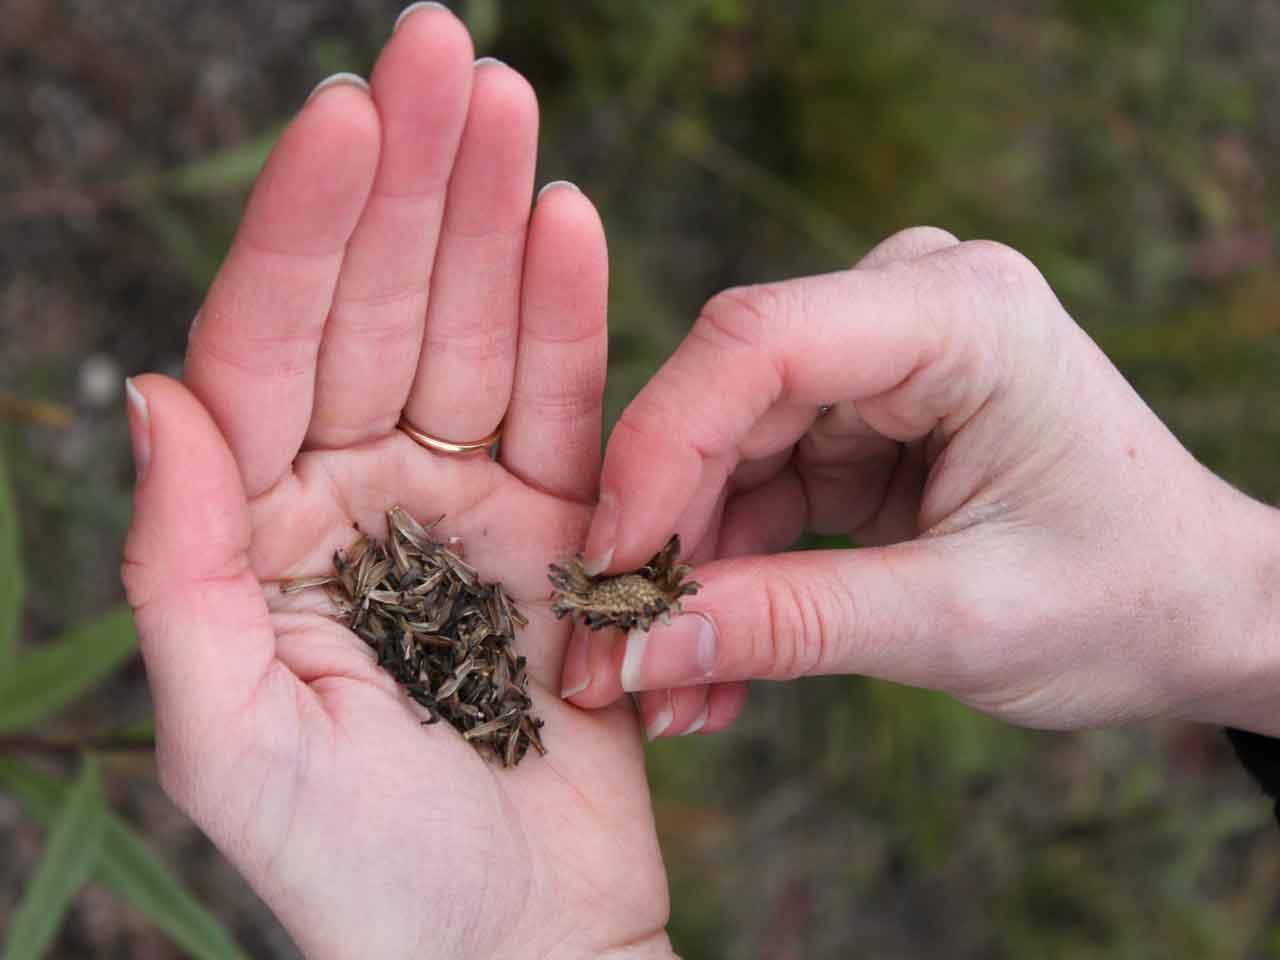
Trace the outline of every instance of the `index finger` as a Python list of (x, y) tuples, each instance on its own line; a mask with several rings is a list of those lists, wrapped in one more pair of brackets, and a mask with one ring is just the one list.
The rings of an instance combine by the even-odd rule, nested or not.
[(951, 433), (980, 407), (994, 385), (992, 319), (1016, 300), (1007, 288), (1024, 284), (1029, 264), (1015, 252), (994, 244), (972, 241), (908, 262), (730, 290), (710, 300), (684, 342), (623, 413), (609, 440), (602, 473), (600, 499), (587, 541), (586, 560), (591, 570), (628, 569), (646, 561), (681, 523), (692, 525), (688, 510), (708, 471), (728, 476), (740, 459), (739, 448), (755, 425), (780, 401), (818, 406), (846, 399), (861, 403), (859, 410), (873, 429), (904, 443), (927, 435), (938, 425)]
[(208, 293), (190, 335), (184, 380), (213, 416), (238, 463), (247, 494), (251, 499), (273, 485), (288, 469), (300, 447), (311, 416), (317, 353), (349, 237), (365, 204), (378, 158), (380, 129), (376, 111), (361, 82), (352, 81), (320, 87), (279, 139), (254, 187), (235, 238)]

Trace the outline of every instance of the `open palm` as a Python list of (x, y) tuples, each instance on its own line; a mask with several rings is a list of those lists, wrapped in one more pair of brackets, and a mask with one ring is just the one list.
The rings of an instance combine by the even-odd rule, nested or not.
[[(332, 84), (312, 98), (286, 131), (256, 186), (235, 241), (193, 328), (184, 385), (149, 374), (131, 388), (131, 422), (141, 472), (124, 570), (156, 702), (160, 769), (166, 788), (247, 876), (309, 956), (579, 956), (665, 953), (666, 886), (649, 806), (638, 726), (629, 704), (587, 714), (557, 696), (569, 626), (549, 615), (546, 564), (580, 549), (596, 492), (605, 343), (606, 259), (602, 229), (590, 202), (568, 186), (548, 189), (528, 216), (536, 149), (537, 103), (521, 76), (495, 61), (472, 65), (470, 39), (452, 14), (427, 4), (402, 21), (373, 71), (371, 94), (354, 83)], [(329, 617), (321, 592), (281, 595), (281, 581), (324, 573), (360, 530), (385, 536), (384, 511), (396, 503), (462, 541), (462, 552), (486, 579), (502, 581), (530, 622), (518, 636), (549, 753), (507, 772), (489, 765), (447, 725), (421, 726), (422, 714), (378, 667), (360, 640)], [(395, 427), (402, 416), (426, 433), (458, 442), (482, 437), (504, 423), (499, 457), (430, 453)]]

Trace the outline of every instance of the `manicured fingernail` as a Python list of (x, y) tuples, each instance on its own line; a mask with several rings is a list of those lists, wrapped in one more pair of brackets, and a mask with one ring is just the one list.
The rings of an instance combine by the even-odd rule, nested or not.
[(646, 725), (645, 730), (646, 739), (651, 742), (664, 733), (670, 725), (673, 719), (673, 705), (670, 691), (667, 690), (664, 697), (664, 704)]
[(138, 482), (142, 481), (151, 458), (151, 428), (148, 404), (144, 395), (137, 389), (132, 380), (127, 378), (125, 384), (128, 408), (128, 418), (134, 462)]
[(555, 180), (547, 183), (539, 190), (536, 196), (536, 201), (540, 201), (544, 194), (553, 189), (564, 188), (568, 188), (576, 192), (581, 192), (580, 188), (575, 184), (570, 181), (564, 180)]
[(647, 633), (636, 628), (628, 632), (620, 677), (622, 689), (628, 692), (660, 688), (666, 686), (682, 686), (709, 679), (715, 662), (717, 639), (714, 625), (710, 619), (699, 613), (685, 613), (674, 618), (669, 626), (656, 622)]
[(398, 29), (407, 18), (413, 14), (423, 10), (432, 8), (440, 10), (449, 11), (445, 5), (434, 0), (421, 0), (421, 2), (414, 2), (404, 8), (395, 21), (393, 28), (393, 33)]
[(368, 93), (370, 89), (368, 83), (361, 77), (353, 73), (341, 72), (327, 77), (319, 82), (312, 90), (307, 99), (308, 103), (322, 91), (330, 87), (341, 85), (349, 85), (357, 87)]
[(701, 730), (707, 721), (709, 714), (709, 701), (703, 707), (701, 711), (688, 727), (679, 735), (683, 736), (693, 734)]
[(616, 545), (617, 523), (617, 510), (616, 501), (611, 493), (603, 493), (600, 497), (594, 513), (587, 541), (584, 559), (584, 566), (587, 573), (593, 577), (607, 569), (612, 560)]
[(562, 678), (562, 698), (567, 699), (585, 690), (590, 684), (589, 662), (590, 640), (586, 627), (575, 626), (567, 648)]
[(474, 64), (474, 68), (480, 68), (488, 66), (508, 66), (505, 62), (495, 57), (489, 56), (485, 56), (475, 60)]

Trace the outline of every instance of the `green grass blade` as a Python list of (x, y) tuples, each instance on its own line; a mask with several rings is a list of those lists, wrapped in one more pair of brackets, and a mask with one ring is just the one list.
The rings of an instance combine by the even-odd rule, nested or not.
[(168, 191), (184, 195), (203, 195), (214, 192), (248, 187), (256, 177), (284, 128), (276, 128), (252, 140), (182, 166), (164, 175), (162, 185)]
[(127, 741), (140, 743), (154, 742), (156, 734), (155, 721), (154, 716), (149, 715), (133, 722), (127, 723), (110, 730), (107, 736), (116, 741)]
[(502, 28), (502, 10), (498, 0), (471, 0), (466, 6), (464, 18), (473, 39), (473, 43), (477, 51), (488, 51)]
[(47, 846), (36, 873), (11, 921), (3, 955), (4, 960), (34, 960), (42, 956), (55, 939), (65, 914), (75, 894), (89, 877), (101, 853), (101, 839), (106, 810), (98, 766), (92, 758), (86, 758), (77, 781), (69, 787), (60, 785), (65, 796), (60, 809), (52, 816)]
[(112, 891), (134, 905), (187, 954), (200, 960), (241, 960), (245, 957), (220, 922), (201, 905), (151, 852), (140, 837), (125, 822), (113, 817), (107, 824), (103, 856), (97, 871), (97, 878)]
[(97, 619), (74, 628), (53, 644), (35, 650), (13, 661), (0, 677), (0, 733), (10, 732), (39, 723), (87, 691), (133, 653), (136, 647), (136, 637), (130, 611), (122, 606)]
[(213, 243), (204, 230), (185, 214), (158, 197), (153, 197), (138, 205), (136, 212), (155, 233), (166, 250), (196, 288), (203, 289), (212, 281), (221, 260), (222, 250)]
[(23, 600), (25, 590), (22, 557), (21, 531), (12, 489), (4, 460), (0, 457), (0, 666), (7, 665), (13, 658), (20, 624)]
[[(130, 902), (145, 915), (187, 955), (200, 960), (245, 960), (243, 954), (220, 923), (199, 904), (148, 848), (134, 830), (114, 814), (107, 813), (103, 829), (101, 854), (94, 870), (94, 878), (118, 896)], [(37, 821), (47, 824), (52, 821), (68, 789), (65, 784), (18, 760), (0, 758), (0, 786), (14, 794)]]

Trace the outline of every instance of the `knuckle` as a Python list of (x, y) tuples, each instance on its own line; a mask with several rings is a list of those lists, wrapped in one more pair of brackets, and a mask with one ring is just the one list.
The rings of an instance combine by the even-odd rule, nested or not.
[(498, 330), (486, 325), (484, 321), (476, 321), (447, 330), (434, 330), (428, 325), (423, 344), (423, 352), (430, 356), (440, 356), (461, 369), (486, 368), (495, 364), (505, 365), (514, 354), (516, 346), (516, 335), (514, 331)]
[(894, 236), (912, 240), (917, 246), (928, 246), (957, 244), (960, 242), (956, 236), (946, 229), (931, 225), (922, 224), (906, 228)]
[(813, 590), (785, 580), (766, 582), (764, 587), (767, 633), (758, 637), (752, 660), (761, 668), (760, 672), (777, 679), (792, 679), (820, 672), (831, 660), (832, 640), (829, 618), (825, 616)]
[(971, 337), (984, 363), (989, 364), (993, 378), (1007, 379), (1026, 369), (1027, 362), (1033, 358), (1047, 356), (1061, 340), (1065, 328), (1074, 326), (1039, 269), (1023, 253), (998, 242), (979, 240), (964, 244), (969, 281), (973, 284), (976, 309)]
[(562, 384), (540, 384), (533, 388), (516, 386), (512, 393), (511, 406), (521, 405), (535, 411), (539, 422), (558, 427), (572, 427), (583, 423), (595, 416), (604, 386), (604, 377), (591, 372), (572, 385)]
[(422, 286), (392, 289), (369, 294), (364, 297), (336, 300), (330, 314), (330, 328), (325, 334), (332, 337), (337, 331), (368, 346), (383, 346), (404, 344), (420, 339), (423, 311), (427, 302), (427, 289)]
[[(679, 424), (683, 422), (678, 409), (664, 401), (661, 394), (647, 387), (621, 412), (613, 431), (614, 435), (625, 436), (629, 444), (633, 444), (639, 449), (650, 449), (654, 444), (663, 445), (669, 437), (670, 424)], [(610, 448), (615, 444), (615, 438), (610, 436)]]
[(313, 356), (315, 344), (319, 338), (319, 332), (290, 332), (239, 337), (234, 343), (204, 332), (203, 325), (190, 335), (188, 345), (188, 368), (195, 361), (228, 369), (238, 374), (254, 376), (268, 376), (284, 380), (299, 380), (313, 375)]
[(1048, 287), (1037, 267), (1023, 254), (1011, 247), (995, 241), (983, 240), (971, 240), (960, 245), (968, 269), (985, 291), (1004, 298), (1015, 299), (1042, 292)]
[(960, 241), (949, 231), (930, 225), (917, 225), (900, 230), (879, 243), (860, 261), (855, 269), (881, 269), (891, 267), (948, 247), (957, 245)]
[(957, 696), (976, 700), (992, 696), (992, 692), (1004, 688), (1013, 676), (1020, 672), (1020, 665), (1028, 654), (1025, 638), (1036, 631), (1027, 604), (1019, 600), (1018, 592), (1001, 585), (957, 571), (935, 583), (939, 603), (936, 620), (928, 628), (945, 641), (936, 647), (930, 680), (938, 687)]
[(1018, 369), (1028, 342), (1042, 340), (1047, 303), (1056, 301), (1039, 271), (1027, 257), (1006, 244), (985, 240), (972, 240), (958, 245), (959, 256), (950, 262), (943, 284), (951, 290), (947, 320), (938, 330), (939, 355), (947, 360), (939, 366), (938, 382), (949, 408), (966, 408), (990, 394), (1002, 380)]
[[(715, 356), (732, 353), (740, 384), (751, 383), (764, 409), (785, 390), (790, 377), (787, 359), (785, 327), (799, 310), (794, 288), (782, 283), (735, 287), (721, 292), (707, 302), (690, 332), (689, 340), (699, 341)], [(696, 378), (698, 389), (705, 390), (705, 378)]]
[(146, 606), (153, 592), (149, 567), (138, 560), (130, 556), (127, 548), (120, 567), (120, 578), (125, 591), (126, 599), (131, 608), (136, 611)]
[(779, 292), (773, 285), (761, 284), (730, 288), (715, 295), (705, 304), (694, 326), (693, 334), (723, 343), (727, 341), (752, 347), (760, 343), (782, 313)]

